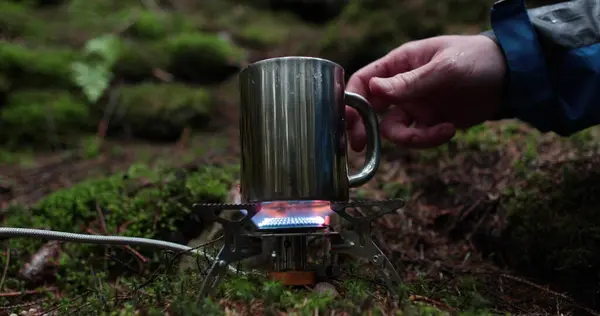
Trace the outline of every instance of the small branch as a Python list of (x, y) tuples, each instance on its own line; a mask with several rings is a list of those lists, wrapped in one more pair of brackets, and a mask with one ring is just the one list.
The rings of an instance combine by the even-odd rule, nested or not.
[(40, 294), (46, 292), (56, 291), (56, 288), (52, 287), (50, 288), (46, 288), (39, 290), (31, 290), (19, 292), (10, 292), (0, 293), (0, 297), (13, 297), (25, 295), (36, 294)]
[[(122, 246), (139, 260), (144, 263), (146, 263), (150, 260), (144, 256), (130, 246), (128, 245), (124, 245)], [(92, 235), (102, 235), (93, 230), (87, 227), (86, 232)]]
[(433, 299), (418, 295), (411, 295), (409, 298), (410, 301), (417, 302), (424, 302), (434, 306), (435, 307), (439, 308), (452, 312), (456, 311), (458, 310), (444, 303), (434, 300)]
[(101, 231), (103, 234), (107, 234), (107, 231), (106, 224), (103, 212), (98, 203), (96, 203), (96, 209), (98, 217), (100, 223), (100, 227)]
[(6, 258), (6, 262), (2, 276), (0, 280), (0, 292), (2, 289), (8, 272), (10, 261), (10, 247), (7, 247), (6, 254), (7, 252)]
[(109, 98), (108, 103), (104, 112), (103, 117), (100, 122), (98, 128), (97, 136), (104, 140), (109, 126), (110, 119), (114, 113), (118, 105), (118, 101), (120, 96), (120, 84), (117, 84), (117, 88), (111, 89), (109, 93)]
[(191, 132), (190, 128), (189, 127), (185, 127), (182, 132), (178, 143), (178, 149), (181, 151), (185, 150), (187, 147), (189, 140)]

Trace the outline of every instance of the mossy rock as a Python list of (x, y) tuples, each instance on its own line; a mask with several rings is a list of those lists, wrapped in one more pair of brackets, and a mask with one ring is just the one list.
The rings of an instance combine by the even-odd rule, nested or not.
[(0, 113), (0, 141), (10, 147), (18, 147), (32, 145), (49, 145), (55, 135), (60, 143), (66, 142), (74, 135), (94, 130), (88, 105), (81, 99), (67, 92), (58, 90), (21, 90), (9, 94), (7, 103)]
[(36, 88), (47, 89), (65, 89), (76, 88), (71, 80), (72, 76), (70, 66), (73, 61), (75, 61), (78, 55), (75, 51), (65, 48), (34, 47), (30, 47), (20, 44), (0, 41), (0, 72), (10, 79), (11, 89), (25, 88), (30, 89)]
[(136, 83), (146, 81), (156, 81), (153, 74), (155, 69), (166, 69), (169, 65), (169, 54), (163, 49), (159, 43), (148, 41), (123, 41), (121, 53), (113, 69), (115, 76), (129, 83)]
[(155, 40), (164, 38), (171, 34), (193, 31), (196, 29), (193, 23), (184, 15), (178, 13), (166, 12), (161, 14), (151, 11), (146, 10), (141, 12), (131, 27), (127, 29), (126, 34), (127, 35), (133, 38), (143, 40)]
[[(46, 229), (78, 233), (89, 233), (88, 228), (101, 234), (100, 211), (106, 225), (107, 233), (113, 235), (152, 238), (185, 244), (201, 232), (203, 223), (191, 208), (193, 203), (214, 203), (223, 202), (238, 170), (238, 165), (206, 167), (192, 169), (151, 168), (145, 165), (132, 165), (127, 172), (105, 178), (91, 179), (51, 194), (32, 207), (13, 206), (3, 211), (4, 226)], [(131, 276), (134, 270), (138, 268), (135, 257), (121, 247), (113, 246), (108, 249), (109, 258), (104, 255), (105, 247), (97, 245), (73, 243), (63, 243), (56, 285), (68, 293), (76, 294), (102, 279), (118, 276)], [(38, 239), (12, 239), (10, 243), (13, 254), (5, 286), (12, 288), (21, 288), (18, 280), (9, 276), (18, 276), (17, 270), (45, 241)], [(149, 247), (134, 247), (137, 251), (151, 260), (146, 266), (151, 272), (163, 258), (161, 250)]]
[(289, 42), (291, 37), (295, 36), (306, 30), (308, 26), (291, 13), (279, 13), (275, 15), (262, 11), (250, 11), (246, 16), (240, 17), (236, 23), (230, 23), (237, 25), (232, 29), (232, 33), (236, 41), (247, 47), (258, 49), (265, 49), (277, 47), (281, 47)]
[(115, 123), (117, 127), (126, 128), (130, 130), (134, 136), (146, 139), (170, 141), (175, 140), (180, 136), (184, 128), (189, 127), (203, 128), (209, 121), (213, 108), (212, 94), (208, 90), (179, 83), (165, 84), (143, 83), (143, 84), (123, 86), (120, 90), (120, 99), (117, 111), (124, 114)]
[(597, 271), (600, 264), (600, 213), (597, 208), (600, 203), (600, 161), (595, 160), (561, 163), (544, 171), (530, 172), (526, 184), (512, 190), (505, 198), (504, 208), (508, 211), (505, 221), (506, 227), (499, 238), (493, 241), (496, 245), (496, 258), (509, 267), (542, 283), (553, 284), (558, 291), (565, 291), (579, 300), (597, 307), (600, 297), (600, 276)]
[(189, 33), (184, 33), (165, 39), (164, 46), (170, 57), (170, 62), (167, 70), (181, 80), (201, 84), (207, 84), (221, 82), (227, 79), (238, 72), (241, 68), (241, 63), (246, 59), (246, 55), (245, 51), (227, 40), (215, 34)]
[(131, 83), (143, 81), (152, 80), (154, 69), (161, 69), (169, 72), (179, 81), (201, 84), (210, 84), (219, 83), (229, 78), (240, 70), (242, 62), (247, 58), (244, 50), (215, 34), (199, 33), (183, 33), (157, 41), (129, 41), (124, 43), (123, 51), (113, 70), (117, 76)]
[(44, 27), (43, 23), (33, 17), (33, 9), (26, 5), (17, 3), (7, 2), (0, 2), (0, 32), (5, 38), (26, 37), (43, 33)]

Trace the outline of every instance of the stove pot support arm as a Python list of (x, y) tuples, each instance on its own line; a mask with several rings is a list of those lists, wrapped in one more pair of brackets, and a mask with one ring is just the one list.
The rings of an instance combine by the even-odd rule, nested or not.
[(366, 159), (364, 165), (358, 173), (349, 176), (349, 187), (358, 187), (368, 182), (375, 174), (379, 166), (381, 158), (381, 145), (380, 140), (379, 125), (377, 117), (371, 106), (367, 100), (361, 96), (355, 93), (345, 92), (345, 103), (355, 109), (360, 115), (365, 127), (367, 139), (366, 150)]

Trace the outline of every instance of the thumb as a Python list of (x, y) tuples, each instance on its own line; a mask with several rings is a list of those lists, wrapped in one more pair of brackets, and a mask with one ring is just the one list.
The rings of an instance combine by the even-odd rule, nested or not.
[(396, 101), (411, 99), (431, 93), (440, 88), (443, 84), (450, 77), (448, 73), (443, 71), (437, 67), (435, 62), (430, 62), (422, 66), (407, 72), (400, 73), (392, 77), (386, 78), (381, 78), (375, 77), (370, 80), (369, 87), (373, 95), (381, 96)]

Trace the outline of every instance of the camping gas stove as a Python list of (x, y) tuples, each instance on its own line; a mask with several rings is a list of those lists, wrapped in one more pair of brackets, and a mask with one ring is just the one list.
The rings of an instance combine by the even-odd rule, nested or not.
[[(274, 243), (269, 277), (288, 285), (311, 285), (320, 279), (338, 276), (337, 255), (343, 253), (364, 258), (381, 267), (380, 271), (387, 273), (385, 279), (391, 287), (400, 282), (397, 271), (371, 238), (371, 222), (381, 215), (393, 212), (403, 206), (403, 200), (371, 201), (350, 201), (350, 188), (360, 187), (374, 177), (381, 160), (380, 134), (377, 115), (367, 100), (359, 95), (345, 91), (344, 69), (336, 63), (319, 58), (291, 56), (262, 60), (248, 66), (240, 72), (240, 119), (241, 173), (240, 186), (241, 204), (195, 204), (195, 211), (208, 222), (216, 221), (224, 227), (225, 242), (202, 287), (202, 294), (206, 295), (217, 286), (230, 264), (263, 254), (266, 239)], [(366, 136), (366, 158), (362, 167), (354, 175), (348, 172), (345, 106), (354, 107), (364, 123)], [(309, 260), (308, 239), (322, 238), (325, 250), (319, 260)], [(228, 210), (237, 210), (245, 216), (237, 222), (218, 216)], [(339, 218), (350, 222), (354, 229), (336, 231), (331, 223)], [(367, 215), (353, 216), (349, 211), (354, 208)]]
[[(346, 254), (367, 259), (378, 268), (388, 286), (393, 290), (402, 282), (397, 271), (371, 237), (371, 222), (378, 217), (395, 211), (404, 205), (404, 200), (364, 201), (279, 201), (237, 204), (196, 204), (193, 209), (207, 221), (216, 221), (223, 226), (225, 241), (201, 288), (201, 295), (205, 296), (214, 291), (226, 273), (228, 265), (262, 254), (265, 239), (272, 239), (274, 246), (268, 271), (270, 278), (290, 286), (312, 285), (318, 282), (339, 276), (339, 268), (337, 264), (337, 254)], [(312, 263), (308, 259), (308, 238), (322, 238), (324, 250), (323, 255)], [(332, 216), (338, 216), (349, 222), (354, 229), (336, 232), (330, 224)], [(245, 216), (239, 221), (228, 220), (218, 215), (224, 210), (237, 210)], [(347, 211), (355, 208), (361, 209), (366, 216), (356, 217)]]

